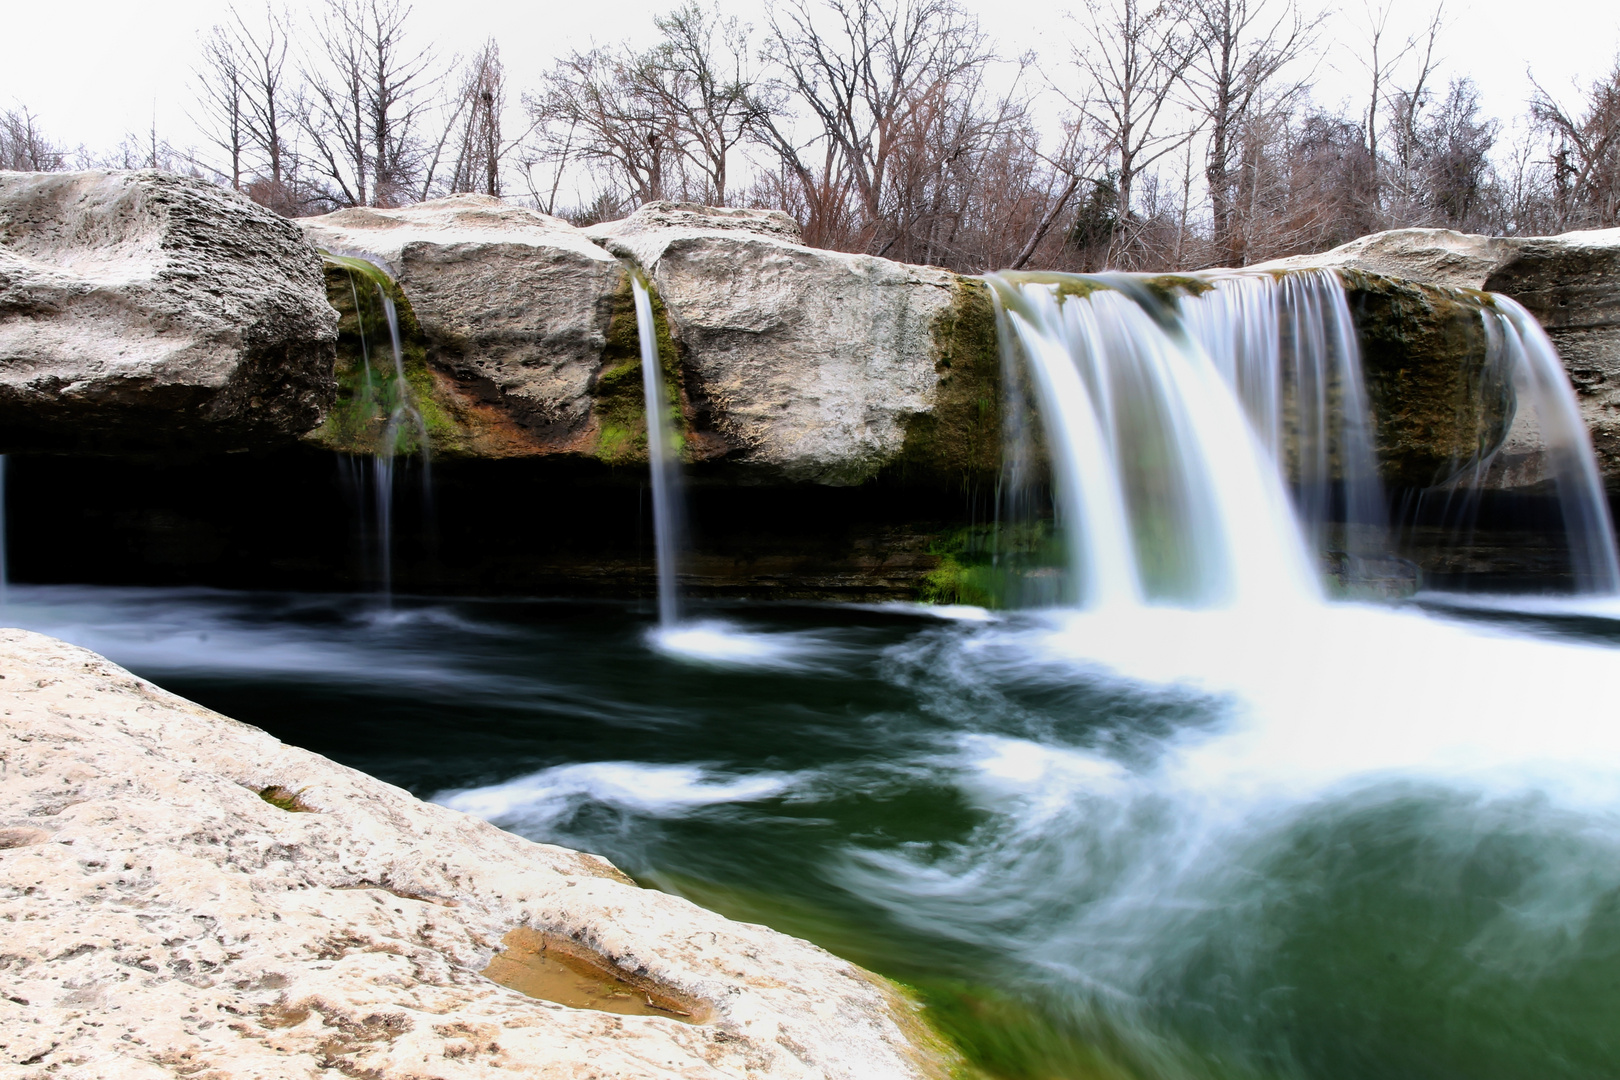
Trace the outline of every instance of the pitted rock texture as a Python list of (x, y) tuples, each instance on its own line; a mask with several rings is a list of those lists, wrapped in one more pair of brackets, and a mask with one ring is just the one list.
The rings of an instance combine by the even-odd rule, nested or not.
[[(638, 888), (600, 858), (527, 841), (302, 750), (163, 691), (88, 651), (21, 630), (0, 630), (0, 1076), (7, 1080), (202, 1077), (267, 1080), (345, 1075), (384, 1078), (558, 1077), (909, 1078), (944, 1075), (948, 1066), (909, 1006), (888, 984), (808, 944), (757, 926), (735, 923), (674, 897)], [(519, 925), (558, 934), (714, 1010), (705, 1024), (578, 1010), (523, 996), (479, 976), (507, 931)], [(274, 784), (314, 811), (291, 813), (256, 794)]]
[(1296, 257), (1266, 265), (1277, 268), (1311, 266), (1345, 267), (1423, 282), (1502, 293), (1517, 300), (1541, 322), (1558, 351), (1575, 389), (1611, 495), (1620, 495), (1620, 229), (1573, 232), (1551, 237), (1504, 238), (1479, 236), (1438, 229), (1404, 229), (1367, 236), (1322, 254)]
[(615, 254), (634, 261), (646, 271), (661, 297), (680, 358), (696, 427), (717, 433), (733, 459), (781, 479), (837, 485), (861, 483), (901, 457), (911, 419), (930, 414), (940, 397), (940, 328), (958, 303), (960, 278), (948, 271), (803, 246), (782, 213), (710, 209), (652, 202), (625, 219), (589, 228), (587, 234)]
[(485, 196), (464, 194), (397, 209), (351, 209), (299, 221), (311, 243), (334, 253), (365, 256), (385, 266), (407, 295), (426, 341), (430, 362), (455, 376), (459, 397), (496, 407), (518, 424), (524, 434), (510, 439), (501, 454), (579, 450), (589, 446), (596, 431), (590, 390), (600, 369), (615, 301), (626, 280), (626, 268), (568, 223)]
[(320, 260), (295, 225), (212, 183), (152, 171), (94, 172), (53, 174), (0, 172), (0, 450), (19, 448), (107, 451), (131, 448), (193, 446), (230, 449), (286, 443), (319, 423), (335, 392), (332, 372), (337, 319), (327, 302)]

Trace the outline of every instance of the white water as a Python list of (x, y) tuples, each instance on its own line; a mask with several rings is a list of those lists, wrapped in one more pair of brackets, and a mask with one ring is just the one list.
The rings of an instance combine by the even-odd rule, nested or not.
[(659, 357), (656, 327), (649, 293), (640, 278), (632, 275), (640, 347), (647, 430), (647, 443), (651, 479), (659, 616), (661, 627), (667, 630), (679, 623), (678, 562), (682, 529), (682, 508), (678, 462), (679, 454)]
[[(368, 408), (385, 407), (389, 410), (369, 462), (369, 476), (347, 469), (344, 479), (362, 502), (368, 502), (372, 526), (372, 576), (379, 592), (386, 597), (392, 593), (395, 542), (396, 466), (401, 432), (408, 429), (414, 434), (421, 462), (423, 515), (430, 519), (432, 512), (431, 444), (425, 421), (415, 402), (404, 367), (404, 355), (397, 306), (380, 283), (372, 284), (388, 329), (392, 371), (386, 384), (387, 394), (382, 397), (371, 359), (370, 343), (366, 330), (353, 269), (348, 270), (363, 362), (363, 399)], [(366, 258), (386, 274), (386, 270), (377, 260)]]
[(1089, 607), (1116, 608), (1161, 601), (1206, 606), (1278, 606), (1314, 601), (1320, 594), (1279, 469), (1249, 420), (1227, 374), (1242, 368), (1229, 362), (1221, 367), (1169, 310), (1154, 310), (1148, 297), (1126, 294), (1134, 282), (1122, 276), (1081, 280), (1090, 295), (1061, 295), (1058, 285), (993, 274), (990, 278), (1029, 364), (1049, 444), (1059, 513), (1070, 557), (1071, 599)]
[[(1320, 602), (1314, 555), (1340, 543), (1350, 561), (1392, 552), (1357, 341), (1342, 286), (1332, 272), (1315, 270), (1277, 276), (1221, 272), (1172, 300), (1154, 292), (1147, 278), (1124, 275), (990, 275), (1015, 345), (1009, 361), (1026, 363), (1049, 447), (1056, 507), (1070, 562), (1065, 600), (1091, 608), (1128, 608), (1148, 604), (1264, 608)], [(1559, 499), (1577, 591), (1603, 595), (1620, 594), (1620, 557), (1597, 464), (1568, 377), (1544, 332), (1518, 304), (1500, 296), (1485, 314), (1490, 367), (1511, 380), (1519, 412), (1514, 432), (1528, 431)], [(1490, 457), (1468, 464), (1441, 495), (1454, 499), (1456, 485), (1481, 480), (1493, 465)]]
[(1483, 313), (1491, 348), (1501, 350), (1512, 376), (1520, 413), (1529, 411), (1539, 432), (1554, 481), (1569, 544), (1572, 569), (1579, 592), (1613, 595), (1620, 594), (1620, 554), (1601, 476), (1587, 428), (1565, 370), (1550, 340), (1535, 318), (1511, 298), (1497, 296), (1496, 310)]

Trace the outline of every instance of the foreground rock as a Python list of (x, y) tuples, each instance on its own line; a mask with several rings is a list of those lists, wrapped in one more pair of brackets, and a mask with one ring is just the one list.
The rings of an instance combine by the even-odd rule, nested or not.
[[(23, 630), (0, 630), (0, 1005), (0, 1078), (210, 1077), (277, 1079), (334, 1075), (392, 1078), (522, 1077), (923, 1077), (946, 1071), (912, 1008), (888, 984), (808, 944), (757, 926), (734, 923), (677, 898), (637, 888), (602, 859), (527, 841), (445, 809), (169, 694), (87, 651)], [(550, 935), (563, 947), (605, 959), (667, 1001), (684, 1003), (696, 1024), (660, 1015), (618, 1015), (528, 998), (479, 975), (519, 926)], [(275, 785), (279, 806), (258, 794)]]
[(687, 413), (704, 456), (725, 455), (787, 480), (839, 485), (868, 480), (887, 467), (901, 465), (935, 477), (991, 469), (999, 450), (995, 401), (999, 395), (993, 309), (984, 285), (940, 269), (806, 247), (791, 219), (781, 212), (720, 209), (653, 202), (628, 218), (588, 229), (590, 237), (644, 269), (657, 289), (683, 369)]
[(1472, 235), (1441, 229), (1404, 229), (1364, 237), (1320, 255), (1301, 256), (1269, 265), (1274, 267), (1325, 266), (1348, 268), (1443, 286), (1500, 292), (1520, 302), (1542, 323), (1557, 348), (1578, 395), (1582, 411), (1611, 494), (1620, 494), (1620, 229), (1574, 232), (1552, 237), (1501, 238)]
[[(310, 242), (331, 252), (376, 258), (399, 283), (421, 330), (430, 363), (444, 376), (432, 390), (446, 416), (439, 449), (491, 457), (592, 450), (600, 427), (591, 405), (616, 307), (629, 310), (627, 269), (567, 222), (479, 195), (458, 195), (395, 210), (350, 209), (300, 222)], [(333, 301), (347, 308), (348, 279), (337, 280)]]
[(50, 174), (0, 172), (0, 449), (111, 450), (150, 447), (256, 448), (285, 443), (318, 424), (332, 399), (336, 318), (326, 300), (320, 260), (291, 223), (214, 184), (153, 171)]

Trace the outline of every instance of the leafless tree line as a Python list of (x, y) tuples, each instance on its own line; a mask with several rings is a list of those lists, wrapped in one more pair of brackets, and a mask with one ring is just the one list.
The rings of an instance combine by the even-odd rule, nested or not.
[(1438, 80), (1447, 19), (1439, 9), (1416, 35), (1391, 31), (1392, 0), (1366, 0), (1353, 52), (1364, 90), (1360, 103), (1326, 106), (1311, 95), (1328, 50), (1323, 25), (1290, 0), (1090, 0), (1067, 26), (1069, 43), (1056, 57), (1004, 56), (961, 0), (769, 0), (757, 28), (693, 1), (656, 20), (652, 46), (602, 45), (565, 55), (514, 97), (493, 38), (471, 58), (443, 57), (413, 41), (404, 0), (331, 0), (303, 21), (282, 9), (233, 6), (202, 42), (193, 118), (210, 139), (206, 165), (162, 143), (154, 130), (98, 160), (50, 141), (26, 108), (0, 114), (0, 168), (59, 169), (92, 163), (203, 172), (290, 216), (349, 206), (395, 206), (462, 191), (509, 197), (582, 223), (616, 216), (654, 199), (787, 209), (816, 245), (974, 271), (1005, 267), (1162, 269), (1244, 264), (1332, 245), (1381, 228), (1423, 224), (1510, 235), (1620, 225), (1620, 68), (1561, 97), (1540, 84), (1513, 132), (1481, 112), (1478, 91), (1469, 79)]

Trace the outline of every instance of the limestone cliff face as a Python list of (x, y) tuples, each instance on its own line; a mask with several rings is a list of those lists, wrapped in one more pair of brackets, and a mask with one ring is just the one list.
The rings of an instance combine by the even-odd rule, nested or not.
[[(909, 1080), (946, 1075), (949, 1058), (893, 986), (806, 943), (758, 926), (735, 923), (673, 896), (638, 888), (601, 858), (530, 842), (409, 794), (171, 695), (83, 649), (21, 630), (0, 630), (0, 1048), (0, 1072), (8, 1077), (123, 1078), (214, 1076), (271, 1080), (329, 1075), (444, 1078), (596, 1076)], [(571, 955), (591, 956), (687, 1015), (621, 1015), (534, 999), (491, 980), (516, 952), (489, 966), (517, 927)]]
[(245, 448), (285, 443), (319, 423), (332, 399), (336, 318), (326, 300), (320, 260), (293, 224), (214, 184), (152, 171), (49, 174), (0, 172), (0, 449)]
[[(1472, 235), (1439, 229), (1404, 229), (1367, 236), (1322, 254), (1297, 257), (1275, 263), (1271, 267), (1329, 266), (1446, 287), (1500, 292), (1520, 302), (1543, 324), (1557, 349), (1578, 395), (1583, 415), (1611, 493), (1620, 493), (1620, 229), (1574, 232), (1552, 237), (1502, 238)], [(1536, 470), (1527, 468), (1527, 483), (1534, 483)], [(1421, 359), (1421, 350), (1413, 348), (1412, 355)]]

